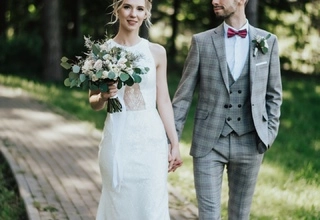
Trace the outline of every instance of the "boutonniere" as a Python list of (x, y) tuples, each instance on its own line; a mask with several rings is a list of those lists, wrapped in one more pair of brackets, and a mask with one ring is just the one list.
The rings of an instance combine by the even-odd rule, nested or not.
[(264, 54), (268, 52), (268, 46), (267, 39), (272, 35), (270, 34), (269, 34), (265, 37), (263, 37), (259, 35), (256, 35), (254, 40), (251, 41), (255, 44), (254, 49), (254, 56), (256, 56), (259, 49), (263, 54)]

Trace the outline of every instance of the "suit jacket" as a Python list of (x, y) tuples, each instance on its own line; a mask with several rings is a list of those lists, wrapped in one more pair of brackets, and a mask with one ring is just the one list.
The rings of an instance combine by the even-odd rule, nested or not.
[[(228, 70), (226, 56), (223, 24), (215, 28), (201, 33), (195, 34), (192, 38), (190, 49), (184, 65), (183, 74), (173, 100), (173, 106), (177, 131), (180, 138), (195, 91), (198, 86), (198, 97), (194, 119), (194, 124), (192, 144), (190, 154), (196, 157), (200, 157), (205, 155), (211, 150), (218, 139), (225, 123), (226, 113), (224, 106), (229, 100), (229, 93)], [(255, 128), (259, 138), (258, 149), (260, 153), (265, 152), (273, 143), (277, 135), (279, 126), (280, 108), (282, 101), (282, 89), (277, 37), (273, 33), (267, 41), (269, 46), (268, 52), (264, 54), (259, 50), (254, 57), (254, 45), (251, 41), (258, 35), (265, 37), (270, 33), (249, 25), (249, 59), (250, 65), (249, 69), (250, 81), (250, 97), (252, 113)]]

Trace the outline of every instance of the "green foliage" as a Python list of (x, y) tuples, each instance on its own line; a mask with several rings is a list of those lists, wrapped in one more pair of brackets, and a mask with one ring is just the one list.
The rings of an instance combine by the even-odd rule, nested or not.
[(33, 74), (35, 73), (40, 74), (41, 68), (41, 60), (42, 40), (39, 36), (30, 34), (22, 34), (24, 35), (15, 36), (10, 39), (4, 37), (0, 37), (0, 72), (23, 73)]
[(0, 169), (0, 219), (3, 220), (20, 220), (26, 219), (26, 213), (23, 202), (19, 197), (19, 195), (16, 183), (12, 173), (11, 172), (10, 168), (0, 151), (0, 162), (1, 160)]
[(272, 1), (260, 2), (259, 14), (260, 16), (260, 26), (277, 35), (279, 40), (281, 63), (283, 69), (293, 71), (311, 74), (320, 74), (320, 53), (318, 47), (315, 45), (320, 45), (320, 34), (319, 30), (320, 26), (320, 6), (319, 1), (314, 1), (310, 0), (308, 1)]

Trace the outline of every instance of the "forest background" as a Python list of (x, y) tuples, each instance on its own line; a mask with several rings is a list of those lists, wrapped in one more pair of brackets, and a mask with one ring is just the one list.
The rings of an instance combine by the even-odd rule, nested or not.
[[(83, 55), (84, 47), (83, 35), (90, 36), (95, 40), (104, 38), (107, 31), (109, 36), (115, 33), (116, 28), (106, 24), (110, 21), (112, 8), (108, 6), (113, 2), (109, 0), (4, 0), (0, 0), (0, 72), (13, 74), (17, 73), (27, 75), (48, 81), (61, 81), (65, 76), (59, 62), (63, 54), (69, 57), (77, 55)], [(306, 0), (302, 1), (292, 0), (250, 0), (247, 6), (247, 15), (249, 22), (253, 25), (267, 30), (277, 35), (279, 39), (281, 62), (282, 69), (307, 74), (320, 74), (320, 52), (319, 48), (320, 42), (320, 0)], [(210, 0), (153, 0), (152, 19), (153, 26), (149, 30), (144, 27), (141, 34), (152, 41), (162, 44), (167, 50), (169, 61), (169, 68), (175, 66), (175, 70), (181, 70), (185, 58), (190, 44), (192, 34), (212, 28), (216, 26), (222, 22), (215, 18)], [(181, 71), (175, 71), (179, 75)]]
[[(283, 104), (279, 134), (271, 150), (266, 153), (258, 183), (252, 210), (251, 219), (300, 219), (309, 220), (320, 219), (320, 123), (320, 49), (320, 0), (308, 0), (304, 1), (292, 0), (248, 0), (247, 15), (250, 24), (267, 30), (277, 35), (279, 40), (280, 54), (283, 83)], [(0, 0), (0, 84), (20, 88), (31, 93), (38, 99), (54, 109), (59, 109), (81, 120), (92, 122), (97, 129), (102, 129), (106, 112), (101, 111), (94, 114), (87, 101), (88, 91), (65, 88), (62, 83), (68, 73), (60, 67), (61, 56), (73, 57), (77, 55), (84, 55), (84, 35), (96, 40), (104, 38), (107, 30), (109, 35), (115, 34), (116, 28), (106, 24), (110, 21), (111, 0)], [(143, 27), (140, 33), (145, 37), (164, 46), (167, 50), (169, 90), (172, 95), (176, 89), (193, 34), (215, 27), (222, 22), (215, 18), (210, 0), (153, 0), (152, 19), (153, 26), (149, 30)], [(189, 155), (195, 105), (192, 104), (182, 137), (182, 153), (184, 164), (179, 170), (169, 177), (169, 182), (180, 190), (187, 200), (196, 204), (192, 173), (192, 161)], [(1, 170), (2, 165), (0, 162), (0, 201), (9, 201), (4, 192), (1, 183), (4, 179), (7, 185), (13, 185), (8, 180), (8, 169), (4, 168), (5, 172), (2, 179)], [(223, 217), (227, 216), (227, 182), (224, 180), (222, 201)], [(8, 219), (13, 219), (17, 212), (16, 206), (9, 202), (8, 206), (13, 214)], [(0, 218), (8, 213), (0, 206)]]

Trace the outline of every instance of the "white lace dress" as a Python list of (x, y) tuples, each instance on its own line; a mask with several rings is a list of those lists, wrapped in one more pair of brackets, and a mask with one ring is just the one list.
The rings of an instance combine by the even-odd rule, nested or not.
[[(146, 66), (150, 68), (149, 72), (142, 76), (142, 82), (131, 87), (124, 87), (118, 91), (118, 96), (123, 106), (123, 111), (119, 113), (109, 114), (106, 119), (99, 151), (99, 162), (103, 185), (96, 220), (169, 220), (167, 183), (168, 149), (167, 140), (164, 127), (156, 108), (156, 72), (154, 60), (149, 48), (149, 42), (143, 38), (139, 43), (131, 47), (124, 47), (126, 49), (135, 53), (143, 54), (144, 57), (140, 61), (141, 66)], [(123, 46), (117, 44), (111, 40), (115, 46), (121, 47)]]

